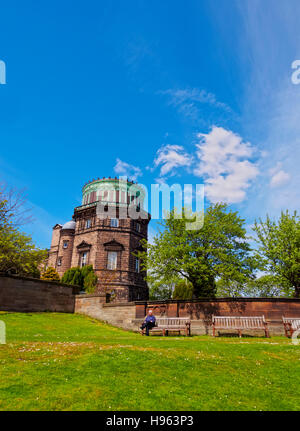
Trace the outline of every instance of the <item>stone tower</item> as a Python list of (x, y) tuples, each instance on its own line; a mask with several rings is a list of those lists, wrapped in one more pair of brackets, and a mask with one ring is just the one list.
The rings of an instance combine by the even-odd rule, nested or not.
[(139, 259), (133, 255), (135, 251), (142, 250), (141, 239), (147, 239), (148, 227), (150, 216), (144, 209), (145, 190), (142, 186), (126, 180), (120, 180), (116, 178), (105, 178), (92, 181), (84, 185), (82, 205), (75, 208), (72, 220), (62, 225), (54, 225), (51, 247), (49, 251), (48, 266), (54, 267), (61, 277), (68, 268), (79, 266), (92, 265), (98, 277), (97, 293), (106, 293), (107, 301), (124, 302), (148, 299), (148, 288), (144, 279), (145, 273), (141, 270)]

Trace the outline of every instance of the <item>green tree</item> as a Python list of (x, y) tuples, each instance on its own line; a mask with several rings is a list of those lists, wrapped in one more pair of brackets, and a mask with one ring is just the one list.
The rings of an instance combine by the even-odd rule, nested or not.
[(265, 222), (261, 219), (254, 224), (253, 230), (256, 234), (255, 240), (258, 242), (258, 249), (256, 253), (257, 258), (260, 259), (261, 267), (275, 276), (281, 285), (294, 288), (294, 297), (300, 297), (300, 219), (296, 211), (292, 215), (288, 211), (282, 212), (278, 221), (271, 220), (267, 215)]
[(144, 241), (143, 245), (147, 251), (136, 253), (141, 258), (143, 270), (148, 270), (147, 280), (151, 282), (167, 284), (171, 278), (186, 278), (193, 286), (193, 297), (215, 297), (216, 289), (215, 280), (219, 277), (228, 280), (235, 280), (241, 282), (251, 277), (256, 266), (256, 262), (251, 256), (243, 219), (238, 216), (236, 212), (229, 211), (226, 204), (215, 204), (207, 208), (205, 215), (203, 227), (197, 230), (186, 230), (187, 223), (191, 222), (191, 215), (188, 210), (184, 211), (182, 219), (174, 210), (170, 212), (169, 217), (159, 224), (164, 228), (154, 239), (153, 245)]
[(42, 273), (41, 278), (42, 280), (55, 281), (60, 281), (60, 279), (59, 275), (55, 269), (56, 268), (50, 267), (49, 267)]
[(150, 284), (149, 289), (149, 299), (152, 300), (167, 300), (172, 298), (172, 285), (160, 284), (159, 284), (153, 283), (155, 284)]
[(236, 282), (234, 281), (228, 282), (221, 279), (217, 281), (217, 296), (220, 297), (265, 297), (263, 298), (272, 297), (292, 297), (293, 289), (285, 282), (270, 274), (266, 274), (258, 278), (250, 279), (243, 283)]
[(182, 279), (177, 282), (174, 289), (173, 294), (173, 299), (178, 300), (185, 300), (192, 299), (193, 295), (193, 285), (185, 279)]
[(289, 297), (293, 296), (293, 290), (291, 286), (285, 281), (287, 280), (282, 279), (270, 274), (267, 274), (253, 280), (248, 281), (245, 287), (245, 295), (249, 297), (253, 296), (254, 297)]
[(39, 277), (39, 265), (47, 258), (47, 251), (35, 247), (30, 236), (19, 231), (13, 222), (13, 212), (7, 212), (7, 201), (0, 201), (0, 271), (3, 272), (30, 276)]

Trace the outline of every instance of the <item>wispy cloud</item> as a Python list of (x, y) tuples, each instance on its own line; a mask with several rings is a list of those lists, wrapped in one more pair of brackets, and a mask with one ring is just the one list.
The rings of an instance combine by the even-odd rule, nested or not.
[[(291, 81), (292, 70), (291, 65), (294, 59), (300, 59), (300, 34), (296, 31), (300, 18), (300, 1), (294, 0), (285, 3), (266, 0), (265, 8), (262, 8), (258, 0), (247, 0), (240, 7), (241, 21), (244, 31), (243, 43), (240, 47), (240, 56), (244, 58), (248, 73), (248, 78), (245, 82), (248, 86), (245, 92), (245, 113), (250, 113), (250, 116), (245, 115), (243, 119), (251, 128), (255, 128), (263, 138), (259, 142), (261, 149), (267, 150), (268, 154), (264, 161), (264, 170), (266, 174), (259, 185), (260, 191), (260, 200), (255, 201), (260, 211), (275, 214), (282, 209), (288, 208), (292, 210), (300, 208), (300, 172), (299, 168), (300, 152), (300, 124), (299, 120), (300, 104), (300, 85), (293, 85)], [(264, 13), (267, 6), (270, 13)]]
[(228, 113), (232, 113), (231, 108), (226, 104), (217, 100), (216, 96), (212, 93), (208, 92), (203, 89), (193, 88), (188, 88), (184, 89), (170, 89), (158, 92), (168, 97), (168, 104), (175, 107), (181, 114), (193, 120), (199, 120), (201, 116), (201, 111), (200, 106), (203, 104), (209, 105), (214, 108), (221, 110)]
[(117, 158), (116, 160), (116, 164), (114, 167), (114, 171), (119, 175), (126, 176), (130, 179), (134, 181), (135, 181), (139, 178), (138, 177), (142, 176), (142, 172), (140, 168), (136, 166), (132, 165)]

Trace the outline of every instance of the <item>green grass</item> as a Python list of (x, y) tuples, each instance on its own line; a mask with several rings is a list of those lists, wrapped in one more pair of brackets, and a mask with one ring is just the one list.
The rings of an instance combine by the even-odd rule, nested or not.
[(244, 337), (240, 339), (233, 337), (221, 337), (214, 339), (210, 336), (178, 337), (166, 337), (156, 336), (146, 337), (109, 326), (95, 320), (79, 315), (52, 313), (0, 313), (0, 320), (5, 321), (7, 330), (7, 345), (0, 345), (0, 410), (300, 410), (300, 346), (294, 346), (291, 341), (283, 337), (261, 338)]

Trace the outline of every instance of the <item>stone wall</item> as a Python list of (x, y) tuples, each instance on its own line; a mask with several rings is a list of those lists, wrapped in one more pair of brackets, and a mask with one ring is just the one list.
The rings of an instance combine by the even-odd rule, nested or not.
[(300, 299), (288, 298), (218, 298), (213, 300), (208, 300), (176, 301), (172, 300), (168, 301), (140, 301), (136, 302), (136, 322), (139, 322), (145, 315), (149, 308), (153, 309), (154, 315), (158, 316), (175, 317), (189, 317), (191, 321), (192, 334), (211, 334), (211, 319), (212, 315), (236, 316), (259, 316), (264, 315), (269, 325), (271, 335), (284, 335), (282, 320), (282, 316), (289, 317), (300, 317)]
[(75, 312), (78, 313), (87, 315), (106, 322), (112, 325), (126, 329), (133, 330), (137, 330), (137, 324), (135, 323), (136, 309), (135, 303), (105, 303), (105, 294), (88, 295), (82, 294), (80, 295), (76, 295), (75, 306)]
[(112, 325), (131, 330), (137, 330), (149, 308), (153, 309), (155, 316), (180, 317), (190, 317), (192, 334), (211, 334), (211, 315), (240, 316), (259, 316), (264, 315), (269, 325), (271, 335), (284, 335), (282, 320), (282, 316), (289, 317), (300, 317), (300, 299), (280, 298), (219, 298), (211, 300), (202, 299), (187, 301), (141, 301), (125, 303), (105, 303), (106, 294), (78, 294), (79, 288), (56, 282), (49, 282), (37, 279), (15, 276), (0, 275), (0, 311), (35, 312), (51, 311), (60, 312), (80, 313), (107, 322)]
[(75, 295), (80, 289), (76, 286), (72, 286), (55, 282), (51, 282), (37, 279), (18, 276), (9, 276), (0, 274), (0, 311), (33, 312), (41, 312), (45, 311), (60, 312), (68, 312), (73, 313), (75, 308)]

